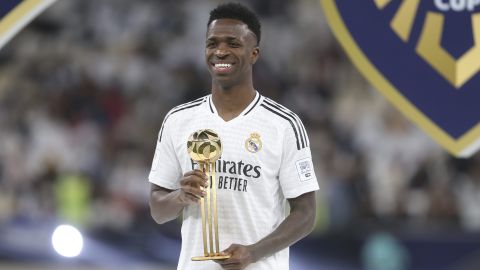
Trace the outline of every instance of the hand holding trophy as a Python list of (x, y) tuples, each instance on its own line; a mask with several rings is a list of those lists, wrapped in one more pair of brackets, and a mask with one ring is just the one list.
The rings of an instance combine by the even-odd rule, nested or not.
[(201, 129), (191, 134), (187, 143), (187, 150), (192, 160), (198, 163), (202, 171), (207, 175), (208, 181), (208, 186), (206, 189), (206, 198), (200, 198), (200, 206), (202, 222), (202, 227), (204, 250), (204, 255), (191, 258), (193, 261), (216, 260), (226, 259), (230, 257), (229, 255), (220, 255), (219, 244), (218, 223), (217, 200), (217, 186), (215, 173), (216, 169), (216, 162), (219, 158), (222, 152), (222, 145), (218, 134), (212, 130), (208, 129)]

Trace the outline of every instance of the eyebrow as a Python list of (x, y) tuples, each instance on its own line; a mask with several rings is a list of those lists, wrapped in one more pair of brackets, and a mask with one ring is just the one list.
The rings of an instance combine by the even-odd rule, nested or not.
[(221, 37), (223, 36), (212, 36), (206, 39), (207, 41), (212, 40), (226, 39), (227, 41), (240, 40), (239, 38), (231, 36)]

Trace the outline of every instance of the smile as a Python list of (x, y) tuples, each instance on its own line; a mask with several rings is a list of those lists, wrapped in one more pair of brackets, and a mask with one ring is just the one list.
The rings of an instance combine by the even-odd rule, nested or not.
[(214, 64), (214, 67), (217, 68), (229, 68), (233, 65), (232, 64), (222, 63), (221, 63)]
[(212, 65), (215, 72), (223, 73), (228, 72), (232, 69), (233, 65), (232, 63), (213, 63)]

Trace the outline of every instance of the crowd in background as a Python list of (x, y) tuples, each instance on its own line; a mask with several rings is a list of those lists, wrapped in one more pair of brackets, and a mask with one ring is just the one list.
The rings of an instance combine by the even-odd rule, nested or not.
[[(161, 1), (91, 0), (87, 1), (60, 1), (47, 10), (0, 51), (0, 225), (20, 221), (36, 222), (48, 219), (68, 220), (93, 231), (103, 229), (121, 232), (136, 230), (142, 223), (150, 222), (148, 200), (150, 187), (147, 179), (159, 129), (166, 112), (174, 106), (209, 93), (210, 80), (203, 58), (204, 38), (209, 10), (219, 1), (167, 0)], [(453, 158), (422, 131), (411, 123), (367, 83), (347, 58), (330, 32), (317, 0), (288, 1), (284, 0), (254, 1), (245, 1), (258, 12), (262, 21), (261, 58), (254, 68), (254, 86), (263, 94), (289, 107), (303, 119), (309, 134), (316, 171), (321, 189), (318, 194), (317, 234), (374, 226), (401, 227), (408, 230), (436, 229), (441, 230), (480, 231), (480, 154), (464, 160)], [(168, 230), (168, 225), (158, 229)]]

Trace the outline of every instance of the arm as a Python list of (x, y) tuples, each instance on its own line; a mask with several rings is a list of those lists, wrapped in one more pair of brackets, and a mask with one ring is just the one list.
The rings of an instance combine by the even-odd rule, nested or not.
[(301, 195), (299, 197), (288, 200), (291, 209), (290, 213), (284, 221), (270, 234), (256, 243), (248, 246), (233, 244), (223, 252), (231, 255), (230, 259), (215, 261), (220, 264), (225, 269), (243, 269), (250, 264), (269, 256), (293, 244), (307, 235), (313, 230), (315, 222), (316, 209), (315, 192), (312, 191)]
[(204, 196), (204, 192), (202, 187), (206, 187), (207, 183), (205, 174), (199, 170), (195, 170), (186, 173), (180, 181), (181, 188), (177, 190), (172, 190), (164, 188), (154, 184), (151, 184), (150, 202), (150, 209), (152, 217), (159, 225), (177, 218), (185, 206), (196, 203), (198, 202), (199, 198)]

